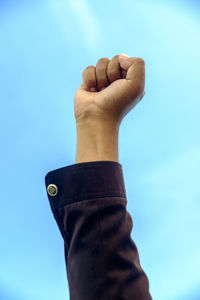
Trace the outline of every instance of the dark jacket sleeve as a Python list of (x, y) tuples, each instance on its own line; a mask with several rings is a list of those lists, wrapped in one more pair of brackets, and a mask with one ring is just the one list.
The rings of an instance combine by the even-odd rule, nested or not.
[(137, 248), (131, 237), (131, 232), (133, 225), (131, 217), (126, 208), (127, 202), (124, 179), (121, 164), (113, 161), (96, 161), (75, 164), (49, 172), (45, 177), (45, 183), (50, 204), (52, 211), (64, 241), (65, 259), (70, 296), (70, 300), (151, 300), (148, 278), (141, 267)]

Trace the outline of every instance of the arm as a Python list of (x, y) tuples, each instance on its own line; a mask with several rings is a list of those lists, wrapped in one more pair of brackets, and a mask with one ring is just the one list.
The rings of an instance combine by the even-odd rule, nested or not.
[[(77, 141), (76, 164), (52, 171), (46, 175), (45, 179), (50, 205), (64, 241), (66, 266), (71, 300), (108, 300), (112, 299), (119, 300), (150, 300), (149, 285), (148, 279), (141, 267), (137, 247), (131, 238), (132, 222), (131, 216), (126, 209), (127, 201), (122, 168), (118, 160), (118, 138), (119, 126), (125, 111), (125, 104), (124, 110), (117, 108), (110, 111), (103, 106), (106, 102), (99, 104), (101, 100), (97, 99), (98, 105), (94, 104), (94, 96), (107, 91), (92, 93), (85, 90), (90, 88), (86, 83), (89, 76), (88, 72), (84, 72), (81, 90), (75, 95), (75, 113), (77, 129)], [(51, 189), (52, 184), (56, 186), (57, 190)], [(104, 101), (106, 98), (107, 93), (104, 93)], [(116, 57), (111, 62), (116, 62)], [(112, 92), (110, 88), (110, 96)]]
[(103, 160), (110, 161), (114, 161), (118, 162), (118, 139), (119, 127), (112, 123), (107, 123), (96, 120), (95, 122), (88, 120), (83, 123), (76, 123), (77, 132), (77, 136), (76, 159), (76, 163), (86, 162), (93, 161), (99, 161)]

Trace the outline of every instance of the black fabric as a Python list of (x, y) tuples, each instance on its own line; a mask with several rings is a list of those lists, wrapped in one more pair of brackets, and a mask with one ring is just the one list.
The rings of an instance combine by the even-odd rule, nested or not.
[(56, 196), (51, 196), (47, 193), (52, 211), (64, 241), (64, 248), (67, 274), (70, 296), (70, 300), (152, 300), (151, 296), (149, 292), (149, 281), (140, 264), (137, 247), (131, 237), (131, 232), (133, 225), (132, 219), (126, 208), (127, 202), (125, 186), (122, 168), (120, 163), (113, 161), (95, 161), (75, 164), (49, 172), (45, 177), (45, 184), (47, 188), (49, 184), (55, 184), (58, 188), (58, 192)]

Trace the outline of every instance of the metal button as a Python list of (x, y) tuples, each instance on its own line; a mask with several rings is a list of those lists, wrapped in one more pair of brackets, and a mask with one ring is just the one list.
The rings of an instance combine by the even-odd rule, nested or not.
[(58, 189), (56, 185), (54, 184), (49, 184), (47, 188), (47, 191), (50, 196), (56, 196), (58, 192)]

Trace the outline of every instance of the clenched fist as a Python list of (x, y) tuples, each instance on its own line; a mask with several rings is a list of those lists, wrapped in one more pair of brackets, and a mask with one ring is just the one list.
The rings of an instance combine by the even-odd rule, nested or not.
[(106, 57), (98, 60), (96, 66), (89, 66), (82, 72), (82, 84), (77, 90), (74, 99), (74, 111), (76, 122), (82, 122), (89, 119), (94, 120), (111, 121), (117, 124), (120, 124), (123, 118), (143, 97), (145, 93), (144, 89), (145, 85), (145, 64), (144, 60), (140, 58), (130, 57), (123, 55), (116, 55), (110, 60)]

